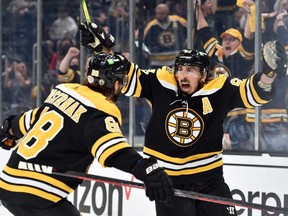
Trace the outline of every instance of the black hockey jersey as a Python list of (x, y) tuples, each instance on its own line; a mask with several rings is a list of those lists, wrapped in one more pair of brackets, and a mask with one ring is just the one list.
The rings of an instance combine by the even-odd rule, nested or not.
[(236, 107), (254, 107), (268, 102), (273, 96), (274, 92), (265, 92), (257, 86), (259, 80), (260, 74), (254, 75), (250, 79), (242, 80), (235, 78), (231, 79), (223, 75), (208, 81), (202, 88), (197, 91), (190, 97), (187, 98), (179, 97), (177, 83), (171, 68), (167, 67), (163, 67), (157, 70), (140, 70), (137, 65), (131, 64), (128, 80), (128, 84), (122, 91), (126, 96), (143, 97), (148, 99), (152, 105), (152, 115), (146, 130), (145, 139), (144, 153), (158, 159), (159, 164), (163, 166), (165, 170), (173, 180), (175, 184), (181, 184), (205, 181), (216, 176), (222, 175), (222, 153), (223, 121), (229, 111)]
[(229, 74), (240, 79), (244, 79), (248, 77), (254, 63), (254, 40), (249, 40), (244, 37), (241, 46), (237, 48), (233, 54), (227, 57), (223, 53), (223, 47), (220, 45), (218, 40), (213, 36), (211, 31), (209, 27), (206, 27), (199, 30), (198, 34), (202, 36), (200, 38), (203, 43), (204, 50), (211, 58), (212, 68), (222, 67), (227, 69), (224, 70), (229, 70)]
[[(70, 193), (82, 182), (81, 180), (53, 175), (49, 174), (53, 169), (57, 171), (76, 171), (85, 173), (95, 157), (103, 167), (111, 165), (110, 159), (119, 152), (128, 151), (132, 150), (126, 139), (122, 134), (119, 128), (122, 122), (120, 112), (114, 103), (107, 100), (105, 96), (92, 90), (85, 86), (77, 84), (60, 84), (53, 89), (45, 101), (43, 106), (23, 113), (19, 118), (19, 125), (13, 129), (14, 134), (24, 135), (13, 152), (7, 164), (2, 171), (0, 181), (0, 199), (19, 204), (29, 205), (39, 208), (47, 207), (66, 197)], [(132, 157), (135, 159), (129, 161), (129, 157), (125, 157), (128, 169), (123, 171), (129, 170), (130, 163), (134, 163), (141, 156), (136, 153)]]

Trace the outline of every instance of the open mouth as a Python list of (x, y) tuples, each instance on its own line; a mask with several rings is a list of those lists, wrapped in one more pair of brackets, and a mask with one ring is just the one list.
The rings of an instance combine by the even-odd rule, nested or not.
[(181, 83), (181, 87), (182, 89), (186, 89), (190, 88), (190, 84), (188, 83)]
[(230, 47), (225, 47), (226, 52), (227, 51), (231, 51), (232, 48)]

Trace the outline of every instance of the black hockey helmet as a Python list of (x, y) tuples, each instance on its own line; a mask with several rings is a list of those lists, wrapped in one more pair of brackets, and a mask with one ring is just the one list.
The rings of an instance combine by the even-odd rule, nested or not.
[(95, 83), (100, 86), (102, 87), (111, 88), (111, 90), (114, 86), (115, 81), (118, 80), (125, 86), (127, 82), (126, 82), (125, 78), (127, 73), (127, 64), (128, 62), (123, 55), (119, 55), (107, 53), (99, 53), (94, 56), (91, 59), (88, 64), (87, 79), (90, 84), (94, 84)]
[(176, 57), (176, 59), (174, 65), (174, 70), (177, 71), (178, 67), (181, 66), (195, 66), (200, 67), (200, 69), (202, 73), (207, 73), (208, 75), (210, 63), (208, 55), (207, 56), (206, 52), (199, 50), (187, 49), (183, 49)]

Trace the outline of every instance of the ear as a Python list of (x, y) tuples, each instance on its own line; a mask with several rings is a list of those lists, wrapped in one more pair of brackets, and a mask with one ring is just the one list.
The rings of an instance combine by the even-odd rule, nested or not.
[(200, 80), (202, 83), (205, 83), (207, 76), (208, 73), (206, 72), (205, 74), (204, 72)]
[(116, 80), (114, 84), (115, 93), (118, 94), (121, 90), (123, 86), (120, 82), (119, 80)]

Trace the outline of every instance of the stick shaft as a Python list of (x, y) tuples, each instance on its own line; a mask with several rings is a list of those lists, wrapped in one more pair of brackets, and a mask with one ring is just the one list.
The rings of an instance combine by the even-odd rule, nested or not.
[(87, 22), (87, 23), (91, 23), (91, 21), (89, 13), (86, 2), (86, 0), (81, 0), (81, 4), (84, 15)]
[[(179, 190), (180, 189), (175, 189), (175, 196), (192, 199), (215, 203), (224, 205), (244, 207), (246, 208), (258, 210), (265, 211), (280, 213), (287, 213), (288, 209), (286, 208), (282, 208), (270, 206), (248, 202), (222, 197), (199, 193), (198, 192)], [(107, 177), (89, 174), (85, 174), (72, 171), (69, 171), (64, 173), (56, 172), (52, 172), (52, 174), (66, 177), (70, 177), (79, 179), (84, 180), (88, 180), (106, 183), (122, 186), (127, 186), (140, 189), (144, 189), (145, 188), (144, 184), (136, 182), (134, 182), (118, 179)]]

